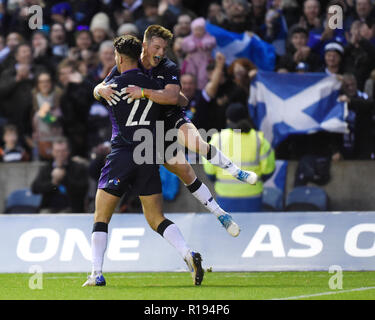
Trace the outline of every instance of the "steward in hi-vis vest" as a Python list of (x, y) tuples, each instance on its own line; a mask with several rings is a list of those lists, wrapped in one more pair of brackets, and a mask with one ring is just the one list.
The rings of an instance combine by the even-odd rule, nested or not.
[(210, 143), (219, 149), (243, 170), (249, 170), (255, 172), (258, 176), (258, 182), (254, 185), (250, 185), (237, 180), (227, 173), (226, 171), (211, 164), (204, 159), (204, 170), (211, 180), (215, 181), (215, 191), (217, 195), (217, 203), (225, 210), (231, 212), (252, 212), (261, 211), (262, 205), (263, 182), (267, 180), (273, 173), (275, 169), (275, 158), (274, 151), (262, 132), (253, 129), (248, 114), (247, 109), (241, 104), (235, 103), (228, 106), (226, 113), (228, 128), (223, 130), (219, 133), (215, 133), (212, 137)]

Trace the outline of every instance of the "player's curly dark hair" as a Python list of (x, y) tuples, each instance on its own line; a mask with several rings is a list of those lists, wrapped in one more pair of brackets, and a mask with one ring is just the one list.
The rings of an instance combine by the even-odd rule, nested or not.
[(173, 39), (173, 35), (171, 31), (159, 25), (151, 25), (145, 30), (144, 37), (144, 41), (149, 41), (153, 38), (151, 37), (159, 37), (169, 42)]
[(117, 52), (130, 58), (134, 60), (138, 60), (141, 54), (142, 49), (142, 45), (141, 41), (134, 36), (130, 35), (122, 35), (122, 36), (115, 38), (113, 42), (114, 47)]

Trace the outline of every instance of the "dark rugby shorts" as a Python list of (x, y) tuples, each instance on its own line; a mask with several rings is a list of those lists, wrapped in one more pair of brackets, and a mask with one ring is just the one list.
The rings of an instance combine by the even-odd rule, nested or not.
[(98, 188), (118, 197), (131, 192), (132, 195), (139, 196), (145, 196), (154, 194), (158, 194), (162, 192), (159, 170), (159, 166), (155, 164), (136, 164), (133, 159), (133, 149), (113, 149), (106, 159), (106, 162), (101, 171), (101, 174), (99, 179)]

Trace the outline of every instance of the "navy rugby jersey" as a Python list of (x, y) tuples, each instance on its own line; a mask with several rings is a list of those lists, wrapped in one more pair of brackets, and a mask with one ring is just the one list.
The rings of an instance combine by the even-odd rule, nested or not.
[[(175, 84), (181, 87), (180, 82), (180, 72), (177, 66), (174, 62), (167, 58), (163, 58), (157, 66), (150, 69), (145, 69), (139, 60), (138, 64), (139, 68), (147, 75), (151, 78), (157, 81), (157, 82), (162, 89), (169, 84)], [(181, 110), (181, 108), (174, 105), (169, 106), (167, 105), (163, 105), (161, 111), (163, 113), (167, 116), (178, 110)], [(115, 65), (111, 71), (104, 80), (106, 83), (111, 80), (115, 76), (119, 74), (116, 66)], [(143, 88), (154, 89), (144, 85)]]
[[(140, 99), (134, 100), (130, 103), (126, 100), (121, 100), (115, 105), (109, 107), (109, 114), (112, 125), (112, 134), (111, 141), (112, 147), (135, 146), (141, 142), (139, 141), (134, 141), (133, 138), (135, 132), (139, 129), (150, 129), (153, 133), (156, 122), (159, 116), (160, 105), (148, 99)], [(117, 83), (117, 90), (133, 85), (134, 86), (145, 87), (153, 89), (160, 89), (156, 81), (152, 80), (137, 68), (126, 71), (120, 75), (114, 76), (107, 83)]]

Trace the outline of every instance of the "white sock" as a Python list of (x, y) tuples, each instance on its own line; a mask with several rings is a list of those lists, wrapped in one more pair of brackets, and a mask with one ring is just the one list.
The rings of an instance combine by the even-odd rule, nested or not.
[(240, 168), (236, 165), (226, 156), (220, 150), (215, 147), (211, 145), (210, 144), (211, 149), (210, 154), (211, 152), (211, 158), (207, 159), (210, 163), (223, 169), (227, 170), (231, 175), (236, 176), (240, 170)]
[[(212, 213), (217, 217), (218, 217), (224, 213), (225, 213), (217, 203), (213, 197), (208, 187), (203, 183), (202, 182), (200, 186), (196, 191), (192, 192), (192, 195), (199, 201)], [(192, 185), (193, 185), (196, 180), (195, 180)]]
[(172, 223), (165, 229), (163, 233), (163, 237), (173, 246), (175, 247), (182, 257), (184, 259), (190, 250), (182, 234), (176, 224)]
[(102, 269), (105, 251), (106, 251), (108, 234), (107, 232), (98, 231), (94, 231), (96, 232), (93, 232), (91, 237), (92, 255), (92, 274), (97, 274), (102, 272)]

